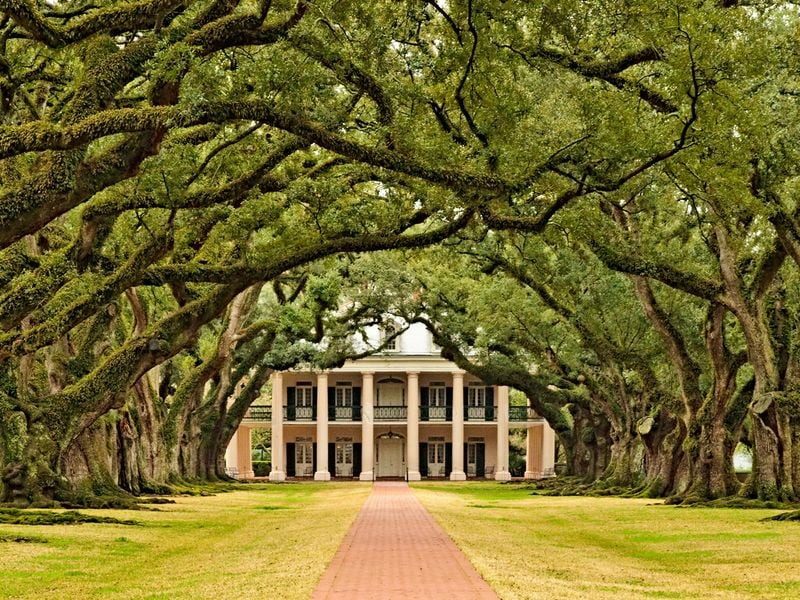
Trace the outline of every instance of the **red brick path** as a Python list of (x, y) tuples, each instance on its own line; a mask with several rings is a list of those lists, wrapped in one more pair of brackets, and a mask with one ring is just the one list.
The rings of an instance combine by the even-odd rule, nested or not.
[(372, 493), (364, 505), (314, 592), (312, 599), (429, 599), (489, 599), (496, 600), (497, 596), (481, 578), (463, 554), (416, 499), (405, 482), (380, 482), (374, 484)]

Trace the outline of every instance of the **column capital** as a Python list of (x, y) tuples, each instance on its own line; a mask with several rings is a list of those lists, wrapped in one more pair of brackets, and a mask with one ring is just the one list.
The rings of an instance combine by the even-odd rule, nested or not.
[(376, 371), (362, 371), (359, 373), (363, 376), (374, 376), (375, 372)]
[(420, 372), (418, 371), (406, 371), (406, 375), (410, 377), (412, 376), (417, 377), (419, 376)]

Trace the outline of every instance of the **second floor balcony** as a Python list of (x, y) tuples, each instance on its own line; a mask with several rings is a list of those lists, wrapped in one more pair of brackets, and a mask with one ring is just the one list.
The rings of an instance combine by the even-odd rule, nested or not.
[[(378, 405), (373, 408), (373, 418), (375, 422), (404, 421), (408, 419), (408, 407), (404, 405)], [(453, 405), (439, 406), (421, 405), (419, 409), (419, 418), (421, 422), (453, 422)], [(464, 411), (464, 423), (490, 422), (497, 422), (498, 406), (465, 406)], [(328, 406), (328, 422), (360, 422), (362, 418), (362, 406)], [(317, 418), (316, 406), (283, 406), (283, 422), (315, 422)], [(532, 408), (525, 406), (509, 406), (509, 421), (513, 423), (535, 421), (541, 419)], [(254, 406), (247, 410), (243, 422), (271, 422), (272, 410), (270, 406)]]

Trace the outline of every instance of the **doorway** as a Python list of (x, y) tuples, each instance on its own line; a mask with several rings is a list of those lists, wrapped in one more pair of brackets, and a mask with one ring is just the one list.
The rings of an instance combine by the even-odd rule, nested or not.
[(376, 477), (403, 477), (405, 473), (404, 451), (405, 443), (404, 439), (397, 437), (385, 437), (379, 437), (376, 444)]

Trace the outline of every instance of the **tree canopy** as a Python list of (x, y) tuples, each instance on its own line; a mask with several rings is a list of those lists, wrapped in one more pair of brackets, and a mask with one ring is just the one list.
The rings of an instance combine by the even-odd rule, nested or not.
[(493, 383), (514, 385), (556, 429), (574, 473), (660, 495), (725, 496), (739, 491), (729, 459), (740, 438), (754, 448), (754, 474), (742, 494), (793, 499), (800, 489), (800, 442), (797, 438), (796, 283), (800, 244), (797, 196), (798, 13), (792, 2), (554, 2), (392, 1), (146, 0), (115, 2), (0, 0), (0, 423), (3, 501), (30, 502), (118, 487), (134, 492), (157, 488), (176, 478), (219, 477), (225, 445), (272, 372), (306, 362), (331, 367), (353, 355), (349, 334), (395, 310), (429, 325), (447, 357)]

